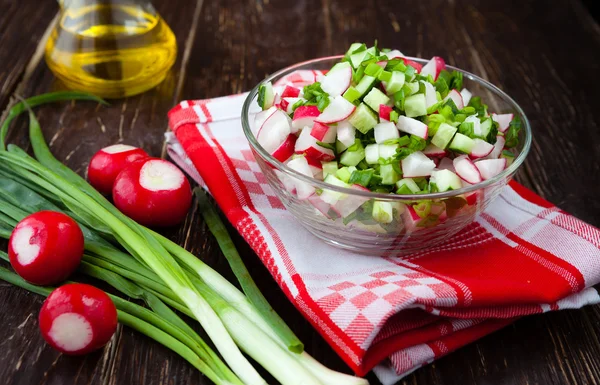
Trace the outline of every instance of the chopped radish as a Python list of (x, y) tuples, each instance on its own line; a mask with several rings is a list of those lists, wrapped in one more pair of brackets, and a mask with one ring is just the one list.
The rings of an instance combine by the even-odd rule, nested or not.
[(424, 84), (425, 88), (425, 92), (426, 108), (428, 109), (434, 105), (438, 102), (437, 98), (437, 94), (435, 88), (431, 83), (427, 82), (421, 82)]
[(8, 247), (9, 260), (14, 270), (25, 280), (37, 285), (52, 285), (62, 282), (73, 273), (80, 263), (84, 248), (84, 236), (78, 224), (68, 216), (60, 212), (48, 211), (40, 211), (26, 217), (16, 225), (10, 237)]
[(409, 155), (401, 161), (403, 176), (405, 178), (421, 177), (425, 176), (429, 176), (436, 166), (434, 162), (421, 152), (417, 151)]
[(91, 159), (88, 167), (87, 174), (88, 179), (91, 185), (103, 194), (107, 195), (111, 193), (114, 182), (118, 174), (126, 167), (133, 162), (142, 159), (150, 157), (144, 150), (132, 146), (121, 144), (116, 144), (104, 148), (97, 152)]
[(426, 140), (428, 136), (428, 129), (427, 125), (418, 120), (401, 115), (398, 119), (397, 127), (400, 131), (415, 135)]
[(420, 72), (421, 76), (426, 76), (431, 75), (435, 81), (438, 77), (441, 71), (444, 70), (446, 65), (444, 60), (440, 57), (434, 56), (428, 63), (423, 66)]
[(381, 104), (379, 108), (379, 111), (380, 119), (387, 120), (385, 121), (390, 121), (390, 115), (393, 109), (391, 106), (388, 106), (384, 104)]
[(322, 161), (329, 161), (335, 159), (335, 154), (331, 149), (322, 147), (317, 144), (317, 139), (313, 137), (310, 133), (311, 129), (303, 129), (301, 133), (296, 142), (295, 149), (296, 154), (304, 154), (309, 157)]
[(74, 355), (86, 354), (101, 348), (109, 342), (116, 330), (118, 321), (116, 307), (108, 295), (104, 292), (90, 285), (77, 283), (64, 285), (54, 290), (44, 302), (39, 314), (39, 328), (45, 341), (55, 349), (65, 354)]
[(439, 170), (449, 170), (453, 172), (455, 172), (455, 169), (453, 164), (453, 160), (447, 157), (443, 157), (445, 158), (442, 158), (436, 167)]
[(294, 134), (289, 134), (285, 141), (272, 153), (272, 156), (279, 161), (284, 162), (290, 158), (294, 153), (295, 145), (297, 138)]
[(328, 143), (335, 143), (337, 131), (337, 126), (330, 126), (319, 122), (315, 122), (311, 130), (310, 131), (311, 135), (321, 142)]
[(476, 115), (471, 115), (466, 118), (464, 122), (469, 123), (473, 123), (473, 131), (474, 135), (478, 136), (482, 136), (481, 122), (478, 116)]
[(464, 88), (460, 91), (463, 101), (463, 102), (466, 107), (469, 103), (472, 97), (472, 94), (468, 89)]
[[(357, 195), (346, 195), (340, 199), (336, 202), (334, 206), (339, 213), (340, 213), (342, 217), (346, 217), (351, 214), (359, 208), (364, 203), (370, 198)], [(369, 190), (363, 186), (356, 184), (352, 184), (351, 188), (356, 190), (369, 192)]]
[(281, 95), (282, 98), (294, 98), (298, 97), (300, 93), (300, 89), (287, 85), (286, 85), (284, 90)]
[(356, 135), (356, 131), (355, 127), (351, 125), (348, 121), (342, 121), (337, 124), (337, 140), (338, 140), (347, 147), (352, 146), (355, 142)]
[(165, 160), (153, 158), (136, 162), (126, 168), (117, 176), (112, 195), (115, 206), (126, 215), (143, 225), (150, 226), (170, 226), (180, 223), (185, 217), (190, 207), (192, 199), (190, 184), (181, 170), (171, 163)]
[(356, 107), (354, 104), (350, 103), (347, 99), (340, 95), (333, 97), (330, 103), (318, 117), (315, 121), (328, 124), (335, 123), (343, 120), (347, 118), (355, 111)]
[(451, 99), (459, 110), (464, 108), (464, 102), (462, 97), (460, 93), (456, 89), (452, 89), (448, 94), (444, 101)]
[(385, 69), (386, 65), (387, 65), (387, 61), (377, 61), (379, 62), (375, 63), (383, 69)]
[(307, 199), (309, 203), (313, 205), (317, 210), (327, 218), (332, 218), (329, 214), (330, 208), (331, 210), (331, 205), (325, 202), (321, 199), (319, 195), (315, 194), (314, 194)]
[(293, 108), (294, 104), (301, 100), (305, 100), (303, 98), (295, 97), (285, 97), (287, 98), (282, 98), (282, 99), (279, 105), (279, 108), (283, 110), (288, 114), (290, 114), (293, 112)]
[(474, 184), (478, 183), (482, 181), (482, 177), (476, 166), (473, 163), (466, 155), (463, 155), (455, 158), (453, 162), (456, 174), (462, 179), (469, 183)]
[(323, 178), (323, 166), (321, 161), (311, 158), (308, 157), (306, 158), (312, 173), (312, 175), (314, 178), (322, 180)]
[(492, 112), (491, 117), (494, 121), (498, 123), (498, 131), (502, 132), (503, 134), (509, 127), (510, 123), (513, 119), (515, 115), (511, 113), (507, 114), (497, 114), (493, 113)]
[(499, 158), (503, 151), (506, 140), (504, 136), (500, 135), (499, 134), (496, 138), (496, 142), (493, 149), (490, 153), (486, 158), (489, 159), (495, 159)]
[(479, 138), (472, 139), (475, 143), (469, 155), (473, 159), (482, 158), (487, 156), (491, 153), (495, 146)]
[(507, 162), (505, 158), (501, 158), (499, 159), (486, 159), (475, 162), (475, 165), (481, 175), (481, 177), (485, 180), (489, 179), (497, 175), (503, 171), (506, 167)]
[(311, 105), (309, 106), (299, 106), (295, 111), (293, 117), (291, 128), (292, 133), (295, 133), (305, 127), (312, 127), (313, 124), (316, 118), (321, 114), (317, 106)]
[(321, 82), (321, 89), (331, 96), (338, 96), (342, 94), (347, 90), (351, 83), (352, 77), (352, 65), (348, 62), (342, 62), (335, 65), (327, 74)]
[(446, 155), (447, 151), (438, 147), (431, 143), (427, 145), (423, 151), (424, 154), (430, 157), (442, 157)]
[(389, 60), (397, 58), (403, 58), (404, 56), (404, 54), (398, 50), (392, 50), (386, 53), (383, 53)]
[(388, 140), (393, 139), (399, 138), (399, 132), (396, 126), (393, 122), (388, 122), (384, 121), (384, 122), (377, 124), (374, 128), (374, 135), (376, 143), (383, 143)]
[(268, 109), (263, 111), (258, 112), (255, 116), (253, 130), (253, 132), (256, 136), (264, 123), (267, 119), (269, 117), (276, 111), (277, 111), (277, 107), (273, 106)]
[(423, 65), (420, 64), (409, 59), (403, 57), (402, 59), (404, 63), (405, 64), (415, 68), (416, 72), (416, 73), (420, 73), (422, 69)]
[(272, 153), (282, 145), (291, 133), (291, 125), (289, 116), (285, 112), (278, 110), (266, 119), (259, 131), (257, 137), (258, 142), (267, 152)]
[[(291, 160), (287, 163), (288, 167), (306, 176), (313, 177), (313, 174), (311, 169), (306, 158), (302, 156), (300, 156)], [(315, 193), (315, 188), (309, 183), (300, 180), (296, 178), (293, 178), (293, 182), (295, 186), (297, 195), (299, 199), (306, 199)]]

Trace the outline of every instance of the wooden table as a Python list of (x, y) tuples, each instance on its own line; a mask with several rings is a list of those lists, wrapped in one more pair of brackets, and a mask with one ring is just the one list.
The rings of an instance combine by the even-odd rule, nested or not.
[[(530, 156), (516, 179), (567, 211), (596, 226), (600, 225), (600, 121), (598, 108), (600, 29), (578, 0), (533, 1), (482, 0), (478, 1), (446, 0), (365, 1), (335, 0), (310, 1), (250, 0), (156, 0), (154, 5), (176, 33), (180, 50), (178, 60), (169, 78), (157, 88), (142, 95), (114, 102), (108, 109), (85, 103), (55, 105), (38, 109), (38, 116), (55, 154), (73, 169), (82, 174), (91, 155), (101, 147), (118, 142), (140, 146), (157, 156), (164, 155), (163, 134), (167, 127), (166, 113), (178, 100), (221, 96), (247, 90), (272, 71), (306, 59), (340, 53), (352, 42), (379, 40), (379, 45), (397, 48), (410, 55), (422, 57), (443, 56), (447, 62), (482, 76), (510, 94), (524, 109), (533, 125), (534, 141)], [(596, 306), (525, 318), (410, 375), (400, 384), (600, 384), (600, 307)], [(196, 370), (170, 351), (131, 330), (120, 327), (112, 343), (101, 352), (78, 358), (62, 356), (45, 345), (38, 332), (36, 317), (43, 299), (20, 289), (0, 283), (0, 330), (4, 330), (0, 346), (0, 383), (28, 385), (47, 384), (96, 384), (111, 385), (208, 383)], [(44, 36), (58, 8), (54, 1), (0, 1), (0, 110), (6, 107), (14, 95), (32, 96), (59, 87), (43, 60)], [(251, 250), (236, 236), (241, 253), (263, 292), (316, 358), (337, 370), (349, 370), (287, 300)], [(167, 233), (232, 279), (214, 241), (196, 212), (192, 212), (182, 226)], [(27, 147), (23, 120), (13, 128), (10, 140)]]

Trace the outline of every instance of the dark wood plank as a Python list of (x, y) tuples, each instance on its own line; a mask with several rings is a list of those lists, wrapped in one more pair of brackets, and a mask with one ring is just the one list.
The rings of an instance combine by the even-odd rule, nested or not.
[[(54, 2), (17, 2), (9, 0), (0, 0), (0, 44), (0, 112), (4, 109), (10, 97), (22, 81), (28, 64), (49, 24), (58, 11), (58, 5)], [(24, 15), (27, 15), (28, 22), (24, 23)], [(36, 54), (43, 55), (43, 49)]]
[[(158, 88), (143, 95), (116, 102), (107, 109), (85, 104), (46, 107), (39, 110), (40, 120), (54, 152), (72, 168), (83, 174), (89, 157), (99, 148), (118, 141), (144, 147), (154, 155), (162, 154), (167, 111), (178, 99), (214, 97), (247, 90), (269, 73), (293, 63), (315, 57), (340, 53), (354, 40), (370, 41), (377, 37), (381, 46), (399, 47), (406, 55), (429, 57), (437, 54), (448, 58), (448, 62), (479, 74), (503, 88), (521, 104), (533, 123), (536, 144), (518, 179), (561, 207), (596, 225), (600, 224), (600, 209), (598, 201), (598, 120), (592, 108), (598, 83), (595, 73), (594, 54), (600, 47), (600, 33), (585, 9), (576, 0), (548, 2), (531, 0), (518, 2), (449, 0), (396, 2), (379, 0), (366, 4), (360, 1), (324, 0), (317, 2), (273, 0), (265, 1), (195, 1), (173, 0), (153, 2), (178, 36), (180, 58), (171, 77)], [(600, 376), (599, 307), (526, 318), (507, 328), (462, 349), (408, 376), (401, 384), (500, 384), (509, 383), (554, 384), (596, 384)], [(198, 373), (174, 354), (133, 331), (123, 328), (105, 351), (80, 358), (63, 357), (41, 343), (35, 318), (42, 299), (2, 284), (0, 288), (0, 309), (11, 309), (0, 320), (0, 328), (12, 331), (0, 346), (6, 354), (0, 357), (0, 376), (8, 384), (162, 384), (207, 383)], [(247, 245), (236, 234), (235, 241), (261, 289), (318, 360), (338, 370), (349, 370), (289, 302)], [(196, 212), (191, 212), (184, 224), (168, 234), (228, 277), (233, 278), (215, 243)], [(10, 5), (11, 15), (0, 14), (0, 26), (9, 26), (11, 34), (38, 40), (54, 13), (37, 10), (27, 15)], [(43, 63), (38, 63), (20, 91), (30, 96), (59, 87)], [(0, 68), (0, 75), (30, 60), (35, 45), (10, 56), (0, 43)], [(0, 78), (5, 93), (0, 92), (0, 105), (14, 91), (20, 75)], [(11, 136), (12, 141), (27, 146), (22, 122)], [(23, 18), (39, 20), (37, 27), (28, 25), (20, 30)], [(19, 46), (9, 34), (2, 34), (0, 41)]]

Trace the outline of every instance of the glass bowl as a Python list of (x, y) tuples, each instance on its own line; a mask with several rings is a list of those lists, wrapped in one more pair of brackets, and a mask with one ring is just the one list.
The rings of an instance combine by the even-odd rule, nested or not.
[[(297, 172), (271, 156), (257, 141), (252, 131), (257, 105), (258, 86), (269, 81), (274, 83), (297, 70), (328, 70), (343, 56), (333, 56), (306, 61), (283, 69), (266, 78), (249, 93), (242, 110), (242, 121), (243, 129), (257, 162), (277, 196), (303, 227), (320, 239), (332, 245), (364, 254), (385, 255), (402, 255), (425, 249), (445, 241), (469, 225), (493, 201), (523, 163), (531, 144), (531, 131), (529, 122), (523, 111), (516, 102), (500, 89), (481, 78), (468, 72), (447, 65), (448, 69), (463, 72), (464, 86), (475, 96), (480, 96), (491, 112), (500, 113), (512, 113), (519, 117), (522, 123), (518, 146), (512, 149), (516, 155), (512, 164), (497, 176), (477, 184), (446, 192), (411, 195), (386, 194), (335, 186)], [(390, 223), (381, 223), (372, 219), (371, 211), (374, 205), (384, 206), (377, 202), (389, 202), (392, 208), (392, 216), (387, 218)], [(293, 187), (295, 181), (305, 182), (314, 188), (315, 193), (307, 199), (300, 199)], [(424, 65), (427, 61), (419, 58), (408, 58)]]

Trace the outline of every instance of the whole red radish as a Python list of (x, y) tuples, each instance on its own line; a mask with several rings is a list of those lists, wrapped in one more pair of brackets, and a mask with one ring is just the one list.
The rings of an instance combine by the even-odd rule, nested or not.
[(116, 207), (125, 214), (139, 223), (148, 226), (170, 226), (180, 223), (185, 217), (191, 205), (192, 197), (190, 185), (184, 174), (173, 164), (165, 160), (153, 158), (138, 161), (125, 168), (117, 177), (113, 189), (113, 201)]
[(39, 314), (39, 325), (41, 333), (46, 342), (60, 352), (71, 355), (81, 355), (97, 350), (109, 342), (116, 330), (118, 320), (116, 307), (108, 295), (104, 292), (90, 285), (77, 283), (64, 285), (54, 290), (45, 301)]
[(117, 144), (103, 148), (94, 155), (90, 161), (88, 168), (88, 179), (91, 185), (103, 194), (108, 195), (112, 192), (112, 188), (117, 175), (126, 167), (130, 164), (138, 160), (150, 157), (144, 150), (132, 146), (121, 144)]
[(68, 216), (60, 212), (48, 211), (41, 211), (28, 216), (16, 225), (9, 240), (8, 251), (10, 262), (13, 268), (23, 279), (37, 285), (47, 285), (60, 283), (73, 273), (80, 263), (84, 248), (84, 236), (78, 224)]

